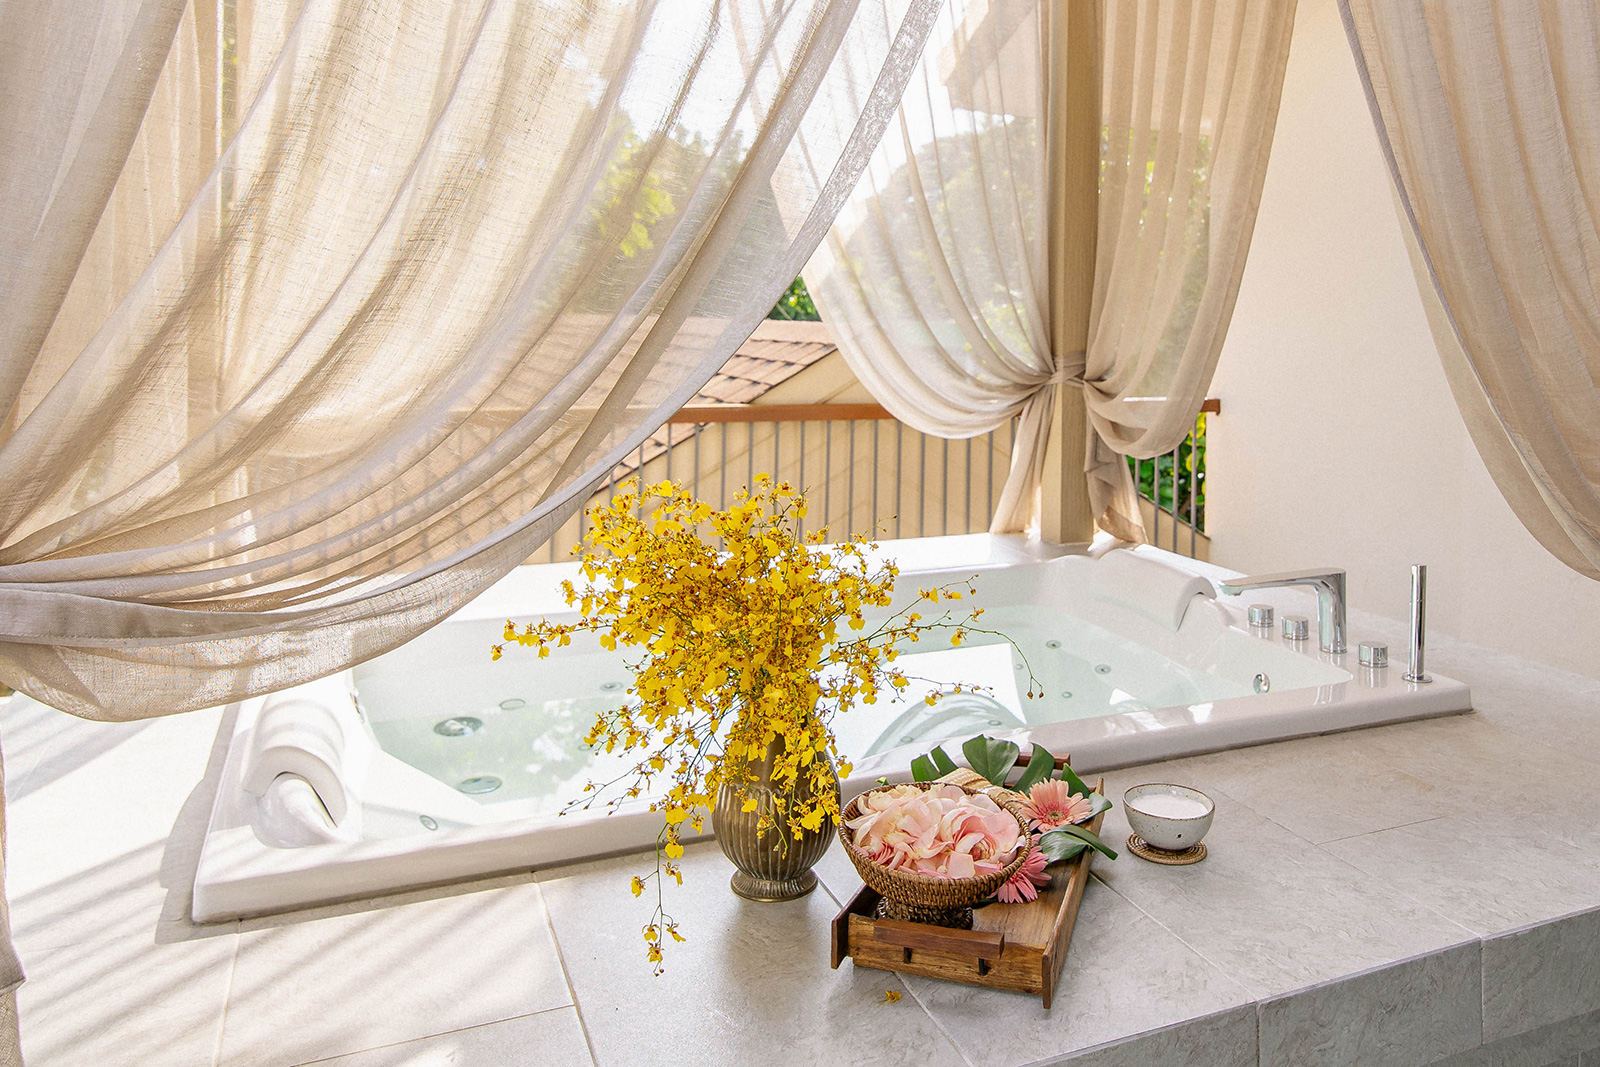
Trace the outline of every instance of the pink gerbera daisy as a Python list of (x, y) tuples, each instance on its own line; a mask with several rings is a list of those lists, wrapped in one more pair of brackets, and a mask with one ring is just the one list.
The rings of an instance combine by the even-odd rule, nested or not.
[(1065, 825), (1087, 822), (1091, 817), (1093, 809), (1087, 797), (1072, 792), (1071, 788), (1063, 781), (1045, 778), (1031, 786), (1024, 809), (1040, 831), (1047, 831)]
[(1050, 884), (1050, 876), (1044, 872), (1049, 860), (1038, 847), (1032, 847), (1021, 868), (1002, 885), (997, 894), (999, 901), (1007, 903), (1022, 903), (1034, 900), (1038, 895), (1038, 887)]

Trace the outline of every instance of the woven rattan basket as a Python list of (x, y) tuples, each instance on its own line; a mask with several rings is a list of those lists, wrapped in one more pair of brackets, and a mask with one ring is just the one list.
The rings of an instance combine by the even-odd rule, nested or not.
[[(992, 895), (1024, 865), (1032, 843), (1027, 821), (1004, 803), (1001, 807), (1017, 817), (1023, 831), (1020, 845), (1012, 862), (999, 872), (973, 878), (947, 879), (890, 870), (878, 864), (854, 844), (853, 833), (845, 824), (861, 814), (860, 799), (872, 793), (895, 787), (882, 786), (855, 797), (844, 810), (839, 825), (840, 841), (864, 882), (881, 895), (878, 917), (954, 928), (971, 929), (974, 904)], [(924, 789), (954, 784), (947, 781), (913, 783)], [(981, 790), (961, 784), (964, 792), (977, 795)]]

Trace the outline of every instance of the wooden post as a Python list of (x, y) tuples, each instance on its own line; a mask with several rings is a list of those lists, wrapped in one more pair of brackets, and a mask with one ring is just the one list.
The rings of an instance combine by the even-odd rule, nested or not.
[[(1095, 268), (1101, 133), (1101, 53), (1098, 5), (1090, 0), (1060, 0), (1043, 6), (1048, 81), (1046, 138), (1048, 195), (1051, 341), (1059, 365), (1081, 371), (1087, 345)], [(1091, 541), (1095, 531), (1085, 466), (1088, 428), (1082, 388), (1060, 384), (1049, 434), (1042, 492), (1041, 534), (1045, 539), (1065, 543)]]
[(1088, 479), (1085, 471), (1088, 425), (1082, 389), (1075, 386), (1061, 385), (1053, 387), (1058, 391), (1048, 438), (1042, 485), (1041, 535), (1044, 540), (1065, 544), (1087, 542), (1093, 539), (1096, 527), (1088, 492)]

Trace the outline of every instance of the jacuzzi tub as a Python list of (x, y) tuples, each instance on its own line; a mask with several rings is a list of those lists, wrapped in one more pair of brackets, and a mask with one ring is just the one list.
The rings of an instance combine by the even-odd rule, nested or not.
[[(596, 711), (621, 698), (628, 682), (625, 656), (579, 642), (546, 660), (515, 647), (498, 663), (488, 658), (506, 619), (571, 616), (558, 587), (577, 567), (559, 564), (521, 568), (449, 620), (396, 651), (333, 679), (241, 705), (196, 877), (193, 916), (204, 922), (650, 847), (662, 818), (636, 801), (614, 811), (561, 812), (589, 780), (606, 780), (625, 768), (621, 755), (590, 754), (580, 743)], [(983, 637), (959, 649), (912, 646), (898, 663), (910, 675), (987, 685), (988, 695), (951, 697), (929, 708), (916, 685), (897, 702), (859, 708), (834, 719), (842, 751), (855, 763), (846, 798), (881, 776), (905, 780), (910, 759), (942, 740), (981, 732), (1044, 745), (1087, 772), (1299, 736), (1466, 711), (1471, 705), (1468, 687), (1437, 675), (1429, 686), (1405, 683), (1400, 665), (1379, 671), (1358, 667), (1353, 653), (1336, 656), (1246, 628), (1243, 602), (1214, 596), (1211, 583), (1232, 573), (1146, 547), (1098, 558), (1022, 538), (979, 535), (883, 543), (883, 554), (901, 563), (901, 591), (976, 575), (985, 625), (1008, 634), (1018, 647)], [(1304, 611), (1311, 598), (1288, 590), (1256, 598)]]

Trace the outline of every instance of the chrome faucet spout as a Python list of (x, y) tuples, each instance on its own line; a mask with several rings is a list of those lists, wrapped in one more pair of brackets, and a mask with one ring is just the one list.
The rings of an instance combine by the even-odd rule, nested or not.
[(1243, 578), (1236, 581), (1219, 583), (1219, 589), (1224, 595), (1236, 596), (1249, 589), (1309, 585), (1316, 590), (1318, 601), (1319, 639), (1321, 650), (1331, 653), (1346, 653), (1345, 633), (1346, 627), (1346, 571), (1339, 569), (1313, 571), (1288, 572)]

